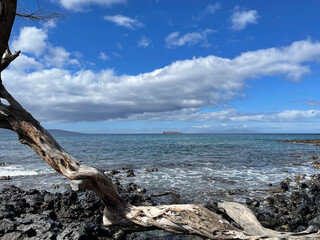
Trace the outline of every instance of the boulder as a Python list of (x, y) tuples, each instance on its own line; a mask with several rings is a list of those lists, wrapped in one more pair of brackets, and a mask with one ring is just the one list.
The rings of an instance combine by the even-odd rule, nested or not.
[(126, 173), (126, 177), (135, 177), (134, 171), (131, 169), (127, 169)]
[(0, 181), (6, 181), (11, 180), (11, 177), (9, 176), (1, 176), (0, 179)]
[(145, 170), (147, 171), (145, 172), (156, 172), (160, 171), (156, 168), (150, 168)]

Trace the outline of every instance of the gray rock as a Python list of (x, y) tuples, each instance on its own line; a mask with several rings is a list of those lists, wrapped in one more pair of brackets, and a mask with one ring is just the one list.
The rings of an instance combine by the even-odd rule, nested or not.
[(23, 233), (17, 231), (15, 232), (11, 232), (6, 234), (1, 237), (1, 240), (22, 240), (26, 238), (24, 237)]
[(11, 177), (9, 176), (2, 176), (1, 178), (0, 176), (0, 181), (7, 181), (11, 180)]
[(14, 231), (15, 230), (17, 225), (18, 225), (17, 222), (9, 220), (10, 219), (4, 219), (0, 221), (0, 237), (3, 234)]
[(89, 239), (89, 233), (88, 235), (86, 228), (82, 225), (84, 224), (71, 223), (64, 231), (57, 236), (57, 240), (64, 240), (68, 239), (73, 240), (82, 240)]
[(146, 172), (156, 172), (160, 171), (156, 168), (149, 168), (151, 169), (146, 169)]

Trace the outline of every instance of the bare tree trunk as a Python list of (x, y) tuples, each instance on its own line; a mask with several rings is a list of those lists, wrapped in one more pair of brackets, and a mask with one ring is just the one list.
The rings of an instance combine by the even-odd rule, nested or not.
[[(17, 133), (20, 142), (29, 146), (47, 163), (59, 173), (72, 180), (71, 185), (74, 190), (83, 189), (94, 191), (101, 199), (105, 207), (103, 218), (103, 224), (106, 226), (115, 226), (125, 229), (135, 231), (142, 231), (158, 229), (162, 229), (170, 232), (196, 235), (211, 239), (257, 239), (263, 236), (284, 238), (283, 237), (295, 239), (294, 233), (281, 233), (263, 228), (253, 215), (251, 211), (243, 206), (232, 203), (223, 203), (221, 206), (244, 230), (237, 229), (220, 216), (201, 206), (193, 204), (183, 205), (175, 205), (144, 207), (138, 207), (127, 204), (116, 191), (110, 179), (102, 172), (92, 167), (84, 165), (68, 154), (40, 124), (40, 123), (17, 102), (6, 89), (2, 83), (1, 73), (15, 58), (19, 56), (20, 51), (16, 52), (12, 54), (8, 46), (11, 30), (15, 17), (16, 12), (17, 0), (2, 0), (0, 7), (0, 54), (1, 58), (0, 67), (0, 98), (7, 100), (9, 106), (0, 101), (0, 128), (8, 129)], [(313, 237), (319, 235), (311, 234), (306, 235), (299, 235), (299, 239), (305, 236)]]

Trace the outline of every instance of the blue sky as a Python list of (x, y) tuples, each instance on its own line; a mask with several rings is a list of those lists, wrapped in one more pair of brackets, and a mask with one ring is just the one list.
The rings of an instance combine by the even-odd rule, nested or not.
[[(40, 4), (53, 11), (62, 12), (65, 16), (63, 20), (44, 23), (36, 23), (20, 19), (16, 20), (10, 41), (11, 51), (21, 50), (22, 54), (3, 74), (4, 84), (21, 103), (47, 128), (55, 128), (90, 133), (160, 133), (164, 131), (179, 131), (188, 133), (241, 132), (293, 133), (297, 132), (320, 133), (320, 100), (319, 93), (320, 61), (319, 1), (271, 1), (153, 0), (41, 0)], [(19, 9), (23, 11), (35, 9), (36, 1), (19, 1)]]

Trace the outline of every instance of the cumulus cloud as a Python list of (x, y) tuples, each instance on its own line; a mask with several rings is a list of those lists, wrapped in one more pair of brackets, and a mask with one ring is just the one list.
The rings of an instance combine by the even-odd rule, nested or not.
[(3, 72), (3, 78), (7, 87), (27, 109), (36, 114), (37, 118), (46, 121), (95, 121), (132, 118), (141, 119), (148, 116), (150, 120), (155, 120), (161, 116), (176, 120), (183, 119), (187, 116), (191, 119), (199, 119), (203, 121), (213, 120), (218, 121), (228, 120), (233, 121), (256, 121), (266, 119), (272, 120), (274, 115), (281, 119), (306, 118), (318, 117), (319, 111), (289, 111), (267, 116), (262, 114), (250, 115), (243, 115), (233, 110), (225, 110), (225, 113), (221, 112), (202, 114), (198, 111), (203, 107), (217, 106), (231, 100), (247, 87), (247, 80), (264, 76), (284, 76), (293, 81), (300, 81), (304, 74), (311, 72), (306, 63), (320, 58), (320, 43), (309, 40), (295, 42), (286, 47), (265, 49), (243, 53), (239, 56), (232, 59), (212, 56), (196, 58), (175, 62), (162, 68), (149, 72), (137, 75), (116, 75), (113, 70), (107, 69), (99, 71), (86, 70), (72, 71), (56, 68), (40, 69), (36, 71), (17, 71), (13, 67)]
[(251, 10), (245, 11), (247, 10), (241, 10), (239, 6), (236, 6), (234, 9), (233, 13), (231, 18), (232, 24), (231, 28), (238, 31), (246, 28), (248, 24), (257, 24), (257, 20), (259, 17), (259, 16), (256, 10)]
[(35, 58), (27, 56), (24, 54), (20, 54), (18, 58), (10, 64), (10, 68), (15, 71), (20, 72), (22, 73), (31, 71), (32, 70), (40, 70), (43, 68), (42, 64), (35, 59)]
[(144, 25), (139, 21), (135, 19), (133, 19), (129, 17), (121, 15), (117, 14), (119, 15), (108, 16), (104, 16), (104, 20), (112, 22), (119, 26), (125, 27), (130, 29), (134, 29), (138, 27), (143, 27)]
[(41, 29), (34, 27), (25, 27), (20, 30), (20, 34), (12, 43), (12, 48), (16, 50), (20, 50), (25, 53), (29, 53), (34, 54), (38, 56), (44, 52), (46, 45), (46, 41), (48, 37), (46, 32), (42, 29)]
[(138, 47), (142, 47), (146, 48), (147, 47), (151, 44), (151, 40), (145, 36), (143, 36), (138, 42)]
[(59, 0), (59, 3), (65, 8), (69, 10), (75, 11), (79, 11), (83, 10), (85, 6), (93, 5), (93, 4), (102, 6), (106, 6), (108, 7), (114, 4), (122, 4), (128, 2), (125, 0)]
[[(43, 64), (50, 67), (55, 67), (62, 68), (69, 65), (79, 65), (78, 59), (71, 58), (71, 53), (62, 47), (55, 47), (51, 45), (48, 41), (48, 34), (47, 32), (50, 27), (45, 24), (43, 28), (29, 27), (24, 27), (20, 29), (20, 33), (18, 37), (12, 41), (12, 48), (15, 50), (22, 50), (22, 55), (12, 64), (14, 68), (21, 70), (32, 69), (38, 69), (43, 68)], [(23, 62), (25, 66), (21, 66)]]
[(46, 62), (49, 66), (53, 66), (55, 67), (62, 68), (67, 65), (79, 65), (79, 64), (78, 60), (74, 59), (71, 59), (70, 56), (71, 54), (68, 52), (62, 47), (50, 47), (48, 50), (48, 54), (45, 56)]
[(167, 48), (173, 48), (182, 46), (186, 45), (190, 46), (198, 44), (202, 44), (204, 46), (209, 46), (207, 36), (213, 32), (214, 31), (210, 29), (206, 29), (206, 30), (200, 32), (196, 32), (188, 33), (182, 36), (180, 36), (180, 32), (174, 32), (168, 35), (165, 40)]

